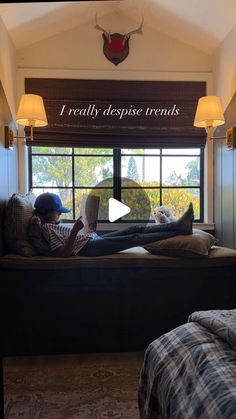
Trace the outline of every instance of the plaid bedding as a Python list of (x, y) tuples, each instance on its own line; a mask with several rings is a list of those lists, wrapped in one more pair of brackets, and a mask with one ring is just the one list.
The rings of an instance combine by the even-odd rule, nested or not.
[(192, 313), (189, 317), (188, 321), (197, 322), (211, 331), (217, 335), (230, 344), (232, 348), (236, 349), (236, 309), (231, 310), (217, 310), (199, 311)]
[[(150, 344), (145, 354), (139, 385), (139, 407), (141, 419), (193, 419), (197, 418), (206, 419), (236, 419), (236, 352), (231, 343), (232, 337), (232, 329), (230, 335), (226, 332), (227, 327), (224, 323), (224, 338), (229, 335), (231, 339), (223, 339), (216, 331), (222, 331), (218, 320), (215, 327), (211, 317), (214, 313), (206, 312), (208, 319), (210, 314), (210, 322), (206, 321), (206, 317), (203, 312), (197, 312), (196, 316), (191, 315), (188, 321), (195, 320), (178, 327), (162, 336)], [(233, 330), (236, 319), (236, 310), (231, 310), (232, 328)]]

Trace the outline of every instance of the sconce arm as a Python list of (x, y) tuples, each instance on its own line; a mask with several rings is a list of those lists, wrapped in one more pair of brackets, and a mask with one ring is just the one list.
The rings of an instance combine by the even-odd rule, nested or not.
[(34, 126), (30, 125), (30, 135), (29, 137), (23, 136), (18, 136), (14, 135), (14, 133), (12, 129), (11, 129), (7, 126), (5, 126), (5, 148), (11, 149), (13, 148), (14, 140), (15, 139), (28, 139), (31, 141), (33, 141), (34, 140), (33, 135), (33, 127)]
[(211, 135), (212, 129), (214, 127), (207, 127), (206, 130), (208, 139), (211, 140), (226, 139), (226, 144), (227, 148), (231, 150), (236, 148), (236, 127), (232, 127), (227, 129), (226, 134), (225, 136), (215, 136)]

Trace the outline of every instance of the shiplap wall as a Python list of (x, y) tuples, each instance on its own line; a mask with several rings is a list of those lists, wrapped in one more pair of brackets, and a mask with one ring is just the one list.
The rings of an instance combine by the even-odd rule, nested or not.
[(18, 175), (17, 152), (17, 142), (12, 151), (5, 148), (4, 127), (12, 123), (12, 119), (9, 107), (5, 96), (4, 91), (0, 82), (0, 139), (0, 202), (10, 197), (13, 193), (18, 191)]
[[(220, 245), (232, 248), (236, 248), (236, 149), (232, 150), (227, 149), (225, 140), (214, 140), (214, 172), (215, 176), (214, 191), (214, 198), (215, 216), (216, 234)], [(225, 112), (225, 119), (226, 123), (215, 131), (215, 135), (225, 135), (227, 128), (234, 126), (236, 126), (236, 93), (235, 93)]]

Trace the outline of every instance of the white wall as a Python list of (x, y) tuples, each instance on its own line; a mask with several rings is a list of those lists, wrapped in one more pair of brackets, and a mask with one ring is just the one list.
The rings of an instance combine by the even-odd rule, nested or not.
[[(144, 24), (143, 29), (143, 35), (137, 34), (133, 34), (130, 39), (130, 52), (128, 58), (116, 67), (109, 61), (105, 57), (102, 50), (103, 46), (102, 32), (94, 29), (94, 20), (90, 24), (84, 25), (37, 43), (26, 48), (19, 50), (17, 54), (17, 66), (25, 68), (44, 68), (90, 70), (100, 71), (103, 70), (111, 70), (117, 73), (124, 71), (148, 71), (153, 72), (157, 71), (184, 72), (212, 72), (212, 57), (200, 51), (150, 28)], [(114, 28), (114, 32), (123, 32), (121, 28), (126, 28), (133, 29), (134, 24), (127, 20), (121, 15), (119, 23), (119, 16), (114, 15), (103, 19), (101, 25), (106, 28)]]
[(214, 90), (215, 94), (219, 95), (222, 101), (222, 105), (224, 110), (225, 110), (236, 90), (236, 47), (235, 49), (236, 41), (236, 24), (216, 51), (213, 58), (213, 66), (214, 86)]
[[(162, 80), (202, 80), (207, 82), (208, 94), (212, 93), (212, 60), (211, 56), (150, 28), (144, 22), (143, 35), (135, 34), (130, 37), (130, 53), (127, 59), (117, 66), (108, 61), (103, 54), (103, 46), (102, 33), (94, 28), (94, 19), (90, 24), (84, 25), (39, 42), (26, 48), (20, 49), (17, 53), (18, 95), (24, 92), (24, 77), (31, 77), (93, 79)], [(205, 221), (212, 222), (213, 218), (212, 206), (213, 200), (213, 174), (212, 150), (210, 146), (206, 153), (205, 176)], [(117, 32), (124, 33), (128, 30), (132, 30), (135, 25), (125, 16), (114, 15), (104, 16), (99, 23), (103, 28)], [(24, 191), (27, 178), (27, 171), (23, 172), (21, 156), (20, 179), (20, 189)]]
[(0, 38), (1, 42), (0, 53), (0, 78), (2, 85), (4, 91), (12, 114), (13, 118), (15, 117), (16, 101), (16, 69), (15, 54), (15, 50), (13, 45), (11, 41), (6, 28), (0, 16)]
[(5, 125), (10, 125), (11, 128), (15, 128), (13, 121), (15, 118), (15, 106), (16, 84), (16, 77), (15, 54), (14, 48), (1, 18), (0, 19), (0, 38), (1, 42), (0, 51), (0, 200), (9, 198), (13, 193), (18, 191), (18, 166), (17, 145), (15, 141), (14, 151), (7, 150), (5, 146), (4, 129)]

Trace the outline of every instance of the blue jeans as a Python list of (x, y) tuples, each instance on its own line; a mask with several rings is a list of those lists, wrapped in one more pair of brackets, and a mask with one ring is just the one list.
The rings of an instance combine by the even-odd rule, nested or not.
[(89, 240), (81, 250), (79, 253), (80, 256), (101, 256), (115, 253), (136, 246), (141, 246), (153, 242), (169, 238), (183, 233), (179, 232), (177, 227), (177, 223), (175, 221), (167, 224), (156, 224), (149, 226), (133, 226), (117, 231), (95, 236), (94, 238), (90, 238)]

